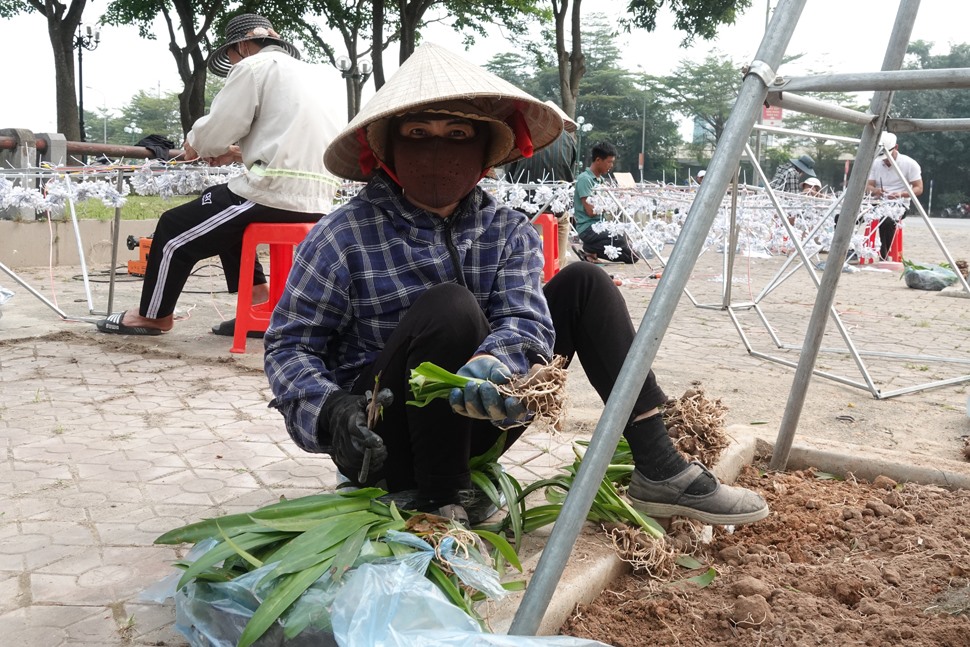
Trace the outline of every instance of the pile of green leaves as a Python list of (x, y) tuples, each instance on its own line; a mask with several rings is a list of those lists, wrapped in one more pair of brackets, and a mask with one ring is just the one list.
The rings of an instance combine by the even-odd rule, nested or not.
[[(407, 519), (417, 513), (398, 510), (393, 502), (386, 504), (377, 499), (386, 492), (375, 487), (347, 493), (327, 493), (286, 500), (250, 512), (209, 519), (169, 531), (154, 540), (158, 544), (196, 543), (210, 540), (216, 543), (195, 561), (180, 561), (175, 564), (184, 571), (177, 585), (178, 590), (192, 582), (226, 582), (265, 565), (276, 564), (260, 583), (260, 587), (271, 583), (271, 592), (262, 602), (246, 625), (238, 643), (239, 647), (247, 647), (259, 639), (309, 587), (322, 578), (328, 578), (335, 583), (352, 567), (375, 558), (399, 556), (416, 550), (397, 543), (381, 541), (389, 530), (405, 531)], [(473, 605), (485, 595), (471, 589), (437, 561), (432, 561), (426, 574), (452, 602), (482, 623)], [(503, 536), (484, 530), (474, 530), (478, 536), (493, 547), (498, 563), (511, 565), (521, 571), (521, 565), (515, 551)], [(291, 638), (306, 629), (310, 618), (288, 618), (284, 630), (285, 637)], [(522, 585), (514, 582), (503, 586), (514, 591)], [(471, 547), (470, 556), (487, 561)]]

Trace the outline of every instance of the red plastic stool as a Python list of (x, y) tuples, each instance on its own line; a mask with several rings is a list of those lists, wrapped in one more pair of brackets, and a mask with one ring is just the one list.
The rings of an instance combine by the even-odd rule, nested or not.
[(538, 228), (541, 241), (543, 245), (544, 267), (543, 277), (544, 281), (548, 281), (559, 271), (558, 262), (559, 255), (558, 242), (558, 223), (555, 217), (550, 213), (542, 213), (533, 220), (533, 224)]
[[(246, 228), (243, 238), (240, 268), (240, 283), (238, 293), (233, 343), (230, 353), (245, 353), (248, 331), (266, 332), (272, 313), (282, 294), (292, 265), (294, 249), (309, 233), (315, 223), (251, 223)], [(258, 244), (268, 244), (270, 252), (269, 301), (255, 305), (251, 304), (253, 287), (251, 279), (254, 271), (257, 248)]]
[(902, 262), (903, 252), (903, 230), (900, 222), (897, 222), (897, 225), (892, 243), (888, 252), (888, 259), (896, 262)]
[[(877, 219), (867, 223), (864, 234), (866, 245), (876, 251), (876, 258), (859, 259), (860, 264), (866, 264), (878, 261), (878, 252), (880, 248), (879, 232)], [(903, 234), (901, 222), (897, 221), (896, 226), (895, 233), (887, 254), (887, 259), (896, 262), (902, 262), (903, 240)]]

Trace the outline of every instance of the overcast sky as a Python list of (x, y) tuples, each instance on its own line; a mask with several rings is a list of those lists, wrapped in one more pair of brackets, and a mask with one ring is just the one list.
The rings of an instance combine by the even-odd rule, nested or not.
[[(779, 72), (790, 75), (819, 71), (869, 72), (879, 70), (899, 3), (892, 0), (808, 0), (787, 53), (805, 53), (803, 58)], [(36, 132), (54, 131), (56, 122), (53, 59), (43, 17), (33, 13), (1, 21), (0, 58), (3, 62), (4, 99), (0, 104), (0, 128), (24, 127)], [(134, 27), (107, 27), (102, 30), (102, 42), (95, 52), (84, 51), (84, 103), (87, 110), (95, 111), (102, 105), (115, 109), (125, 104), (139, 89), (164, 92), (182, 89), (166, 42), (140, 40)], [(687, 50), (678, 47), (683, 35), (672, 28), (672, 17), (663, 16), (654, 33), (640, 32), (619, 35), (616, 42), (625, 67), (657, 75), (666, 74), (686, 60), (701, 61), (712, 49), (742, 63), (752, 60), (764, 32), (767, 0), (753, 0), (753, 5), (733, 26), (725, 27), (714, 41), (702, 41)], [(935, 53), (947, 52), (951, 43), (969, 42), (965, 20), (953, 10), (964, 0), (923, 0), (912, 37), (936, 43)], [(498, 29), (467, 51), (463, 51), (460, 37), (444, 27), (431, 27), (424, 38), (461, 53), (470, 60), (483, 65), (496, 53), (513, 50)], [(332, 85), (335, 101), (330, 114), (339, 124), (346, 123), (345, 85), (338, 72), (327, 65), (319, 65), (322, 82)], [(600, 11), (619, 16), (625, 6), (624, 0), (586, 0), (584, 12)], [(85, 22), (94, 23), (103, 11), (104, 3), (89, 3)], [(386, 54), (387, 65), (396, 60), (396, 48)], [(365, 88), (365, 100), (371, 95)]]

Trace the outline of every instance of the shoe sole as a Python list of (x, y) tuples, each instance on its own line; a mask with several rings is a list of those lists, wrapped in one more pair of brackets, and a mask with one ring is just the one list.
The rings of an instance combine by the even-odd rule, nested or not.
[(663, 504), (643, 501), (630, 497), (634, 509), (654, 518), (666, 518), (677, 516), (695, 519), (709, 525), (743, 525), (758, 521), (768, 516), (769, 510), (767, 506), (758, 510), (747, 513), (723, 514), (713, 513), (675, 504)]

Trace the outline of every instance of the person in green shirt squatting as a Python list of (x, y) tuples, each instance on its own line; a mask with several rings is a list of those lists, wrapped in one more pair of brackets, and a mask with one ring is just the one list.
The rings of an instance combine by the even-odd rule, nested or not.
[(613, 233), (605, 226), (603, 217), (596, 214), (589, 200), (598, 184), (602, 183), (602, 177), (612, 170), (616, 156), (616, 149), (611, 143), (602, 141), (593, 144), (591, 151), (592, 160), (587, 169), (580, 174), (576, 181), (574, 192), (574, 212), (576, 229), (583, 244), (581, 249), (574, 250), (581, 259), (592, 262), (611, 261), (633, 264), (640, 259), (631, 248), (627, 239), (622, 233)]

